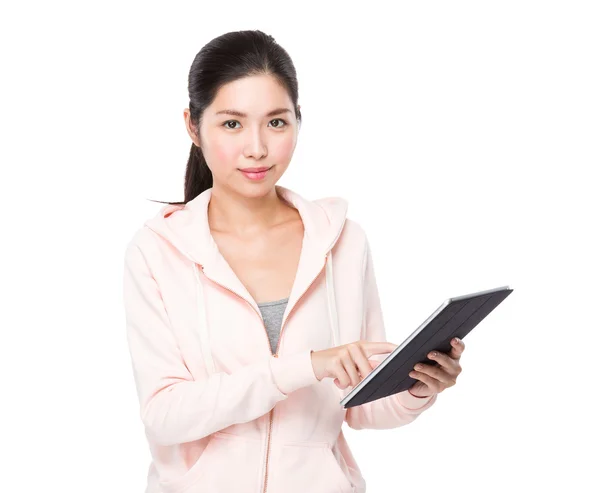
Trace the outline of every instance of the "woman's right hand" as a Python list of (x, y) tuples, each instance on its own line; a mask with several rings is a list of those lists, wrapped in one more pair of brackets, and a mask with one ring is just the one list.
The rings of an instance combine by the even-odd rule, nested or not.
[(318, 351), (313, 351), (311, 355), (313, 370), (318, 380), (328, 377), (334, 378), (334, 382), (338, 388), (345, 389), (350, 385), (354, 387), (376, 367), (379, 363), (368, 361), (369, 355), (389, 353), (396, 349), (397, 345), (390, 342), (359, 341)]

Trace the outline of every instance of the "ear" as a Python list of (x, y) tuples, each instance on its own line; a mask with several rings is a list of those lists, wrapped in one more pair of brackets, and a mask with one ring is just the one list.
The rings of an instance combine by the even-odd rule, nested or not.
[(184, 108), (184, 118), (186, 129), (188, 133), (194, 144), (198, 147), (200, 147), (200, 142), (197, 134), (196, 129), (191, 120), (191, 114), (189, 108)]

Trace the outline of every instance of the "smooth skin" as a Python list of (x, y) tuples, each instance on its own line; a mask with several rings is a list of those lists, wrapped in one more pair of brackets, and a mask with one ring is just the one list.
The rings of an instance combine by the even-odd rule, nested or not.
[[(304, 231), (302, 220), (297, 210), (284, 202), (276, 194), (275, 186), (290, 164), (299, 134), (299, 125), (295, 117), (293, 104), (286, 91), (272, 76), (256, 75), (230, 82), (219, 89), (213, 102), (205, 109), (199, 129), (191, 121), (189, 108), (184, 108), (184, 118), (188, 134), (196, 146), (200, 147), (213, 177), (213, 187), (208, 209), (208, 219), (212, 236), (221, 254), (257, 303), (282, 299), (290, 295), (298, 265)], [(264, 180), (256, 181), (248, 180), (240, 170), (249, 167), (271, 167)]]
[[(282, 299), (290, 295), (298, 265), (304, 230), (298, 211), (281, 200), (276, 194), (275, 185), (289, 166), (297, 143), (299, 128), (288, 93), (271, 75), (261, 74), (243, 78), (229, 83), (220, 88), (212, 104), (207, 107), (198, 129), (191, 120), (189, 108), (185, 108), (183, 114), (187, 132), (196, 146), (200, 147), (213, 177), (213, 188), (208, 208), (208, 219), (212, 235), (221, 253), (237, 276), (257, 302)], [(390, 342), (357, 341), (352, 343), (311, 353), (314, 373), (319, 378), (333, 378), (340, 389), (356, 384), (378, 365), (368, 360), (371, 355), (391, 353), (397, 346)], [(413, 395), (424, 397), (437, 393), (455, 384), (461, 368), (458, 362), (465, 345), (459, 341), (448, 355), (441, 354), (432, 358), (436, 363), (417, 370), (412, 376), (418, 380), (410, 390)], [(259, 181), (248, 180), (239, 169), (262, 166), (271, 168), (265, 178)]]

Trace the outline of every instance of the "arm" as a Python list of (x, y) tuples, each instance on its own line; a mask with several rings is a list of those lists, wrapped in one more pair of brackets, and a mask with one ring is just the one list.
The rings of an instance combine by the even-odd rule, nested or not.
[(251, 421), (269, 412), (278, 402), (287, 398), (288, 394), (299, 388), (318, 382), (313, 370), (310, 351), (306, 350), (292, 355), (281, 356), (277, 358), (270, 356), (232, 373), (219, 372), (195, 381), (183, 359), (169, 321), (158, 286), (139, 247), (132, 242), (127, 246), (124, 263), (123, 296), (126, 318), (126, 329), (141, 417), (147, 431), (156, 442), (162, 445), (168, 445), (196, 440), (234, 424)]
[[(432, 406), (437, 398), (437, 394), (426, 398), (415, 397), (407, 390), (373, 401), (346, 410), (345, 420), (352, 429), (387, 429), (399, 427), (413, 421), (425, 410)], [(387, 341), (383, 317), (369, 242), (365, 239), (363, 278), (364, 310), (363, 315), (363, 330), (365, 335), (363, 340), (372, 341)]]

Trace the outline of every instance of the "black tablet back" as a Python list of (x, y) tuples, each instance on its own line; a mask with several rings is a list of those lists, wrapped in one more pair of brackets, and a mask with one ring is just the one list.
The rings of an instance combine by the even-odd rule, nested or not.
[(434, 350), (445, 353), (450, 352), (452, 347), (450, 342), (453, 337), (464, 339), (466, 335), (514, 290), (507, 287), (503, 287), (496, 290), (483, 291), (482, 294), (472, 294), (449, 299), (447, 305), (426, 325), (396, 354), (387, 358), (379, 366), (385, 365), (343, 406), (349, 408), (407, 390), (417, 381), (408, 375), (418, 362), (435, 366), (435, 362), (428, 358), (427, 354)]

